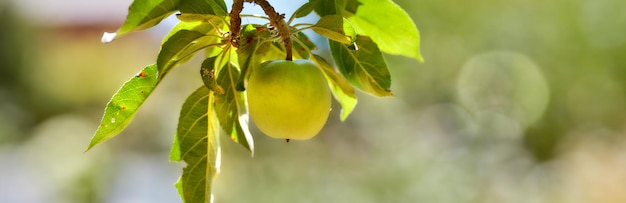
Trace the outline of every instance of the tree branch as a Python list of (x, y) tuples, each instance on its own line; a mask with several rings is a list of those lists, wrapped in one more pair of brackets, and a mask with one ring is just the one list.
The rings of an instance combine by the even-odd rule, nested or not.
[(265, 0), (245, 0), (247, 1), (251, 1), (262, 7), (262, 8), (266, 14), (270, 19), (270, 24), (277, 29), (286, 49), (286, 60), (292, 60), (292, 48), (293, 46), (291, 38), (291, 32), (289, 27), (285, 21), (285, 15), (277, 13), (273, 7)]
[(233, 3), (231, 11), (229, 15), (230, 17), (230, 42), (234, 47), (238, 47), (238, 42), (240, 37), (239, 34), (241, 27), (241, 20), (240, 13), (242, 13), (244, 0), (234, 0)]

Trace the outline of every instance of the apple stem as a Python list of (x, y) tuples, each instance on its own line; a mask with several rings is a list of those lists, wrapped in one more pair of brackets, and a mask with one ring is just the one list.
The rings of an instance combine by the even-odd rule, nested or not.
[(291, 139), (286, 139), (287, 144), (290, 140)]
[(270, 25), (274, 27), (278, 30), (279, 34), (283, 41), (284, 45), (286, 49), (286, 60), (292, 61), (292, 52), (293, 46), (291, 37), (291, 33), (290, 29), (288, 25), (285, 21), (285, 15), (279, 13), (275, 11), (274, 7), (270, 5), (270, 3), (265, 0), (245, 0), (249, 2), (253, 2), (262, 7), (262, 8), (266, 14), (270, 19)]

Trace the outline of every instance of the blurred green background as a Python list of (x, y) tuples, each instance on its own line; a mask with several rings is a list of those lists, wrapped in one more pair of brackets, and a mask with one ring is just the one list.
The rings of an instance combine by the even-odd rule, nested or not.
[[(402, 57), (385, 55), (391, 70), (395, 97), (379, 98), (360, 93), (356, 110), (344, 123), (338, 120), (339, 107), (335, 102), (333, 113), (323, 131), (311, 141), (288, 142), (268, 138), (253, 128), (257, 153), (251, 158), (244, 149), (226, 138), (222, 139), (221, 173), (214, 183), (216, 202), (427, 202), (431, 203), (486, 202), (596, 202), (611, 203), (626, 202), (626, 18), (626, 1), (620, 0), (480, 0), (472, 1), (394, 0), (410, 14), (420, 30), (424, 63)], [(106, 102), (122, 83), (156, 58), (161, 39), (176, 20), (171, 19), (150, 30), (132, 34), (106, 45), (100, 43), (101, 33), (114, 31), (123, 21), (131, 1), (12, 0), (0, 2), (0, 203), (59, 202), (181, 202), (173, 185), (181, 173), (182, 164), (167, 161), (182, 101), (202, 83), (197, 75), (199, 63), (197, 59), (173, 71), (141, 108), (131, 125), (120, 136), (83, 153), (100, 120)], [(302, 0), (286, 5), (274, 0), (279, 12), (290, 13)]]

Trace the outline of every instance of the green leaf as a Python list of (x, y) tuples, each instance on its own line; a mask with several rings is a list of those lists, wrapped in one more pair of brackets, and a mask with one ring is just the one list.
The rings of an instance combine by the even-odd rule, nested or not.
[(224, 88), (225, 93), (223, 94), (216, 95), (215, 102), (215, 111), (220, 124), (225, 133), (234, 141), (240, 144), (252, 153), (254, 150), (254, 145), (252, 136), (248, 129), (248, 117), (244, 93), (241, 91), (237, 91), (237, 82), (240, 77), (240, 73), (236, 66), (229, 63), (224, 67), (223, 67), (218, 75), (217, 83)]
[(356, 97), (354, 88), (337, 72), (335, 70), (323, 57), (314, 54), (311, 60), (319, 66), (322, 70), (329, 84), (329, 86), (334, 97), (341, 105), (342, 109), (340, 118), (343, 122), (347, 118), (354, 109), (357, 103), (357, 99)]
[(345, 12), (353, 14), (356, 13), (357, 8), (361, 5), (363, 4), (361, 3), (356, 0), (346, 0)]
[(323, 17), (323, 16), (339, 14), (340, 15), (342, 14), (346, 4), (345, 0), (309, 0), (309, 2), (314, 9), (314, 10), (319, 16)]
[(110, 33), (105, 33), (102, 40), (105, 44), (111, 42), (113, 39), (121, 37), (126, 34), (135, 31), (143, 30), (154, 26), (177, 10), (180, 0), (135, 0), (130, 6), (128, 15), (125, 21), (115, 34), (114, 32), (111, 36)]
[(293, 17), (291, 18), (299, 18), (304, 17), (310, 14), (313, 10), (314, 9), (311, 3), (305, 3), (300, 7), (293, 13)]
[(209, 14), (213, 14), (217, 15), (224, 16), (228, 14), (224, 0), (185, 0), (180, 3), (179, 9), (181, 13), (186, 13)]
[(159, 77), (165, 76), (169, 71), (173, 67), (180, 62), (190, 58), (199, 51), (208, 47), (220, 45), (220, 38), (215, 36), (207, 35), (197, 31), (189, 30), (180, 30), (171, 36), (163, 45), (157, 59), (157, 65), (159, 72)]
[(356, 8), (356, 13), (350, 14), (348, 18), (356, 30), (357, 34), (371, 37), (374, 42), (378, 45), (383, 52), (391, 54), (401, 55), (414, 58), (423, 62), (419, 49), (420, 42), (419, 31), (410, 17), (403, 9), (390, 0), (358, 0), (362, 4)]
[(284, 44), (274, 41), (272, 42), (268, 42), (261, 44), (259, 49), (268, 49), (269, 51), (265, 54), (261, 56), (260, 55), (261, 61), (273, 60), (284, 59), (285, 59), (286, 51)]
[(296, 53), (298, 57), (304, 59), (308, 59), (310, 58), (309, 53), (309, 51), (317, 49), (316, 45), (302, 32), (298, 32), (295, 36), (291, 36), (294, 41), (293, 45), (294, 53)]
[(99, 126), (91, 140), (91, 141), (86, 151), (98, 144), (103, 142), (115, 136), (123, 130), (130, 122), (138, 109), (152, 92), (159, 82), (159, 78), (157, 76), (157, 68), (155, 64), (146, 67), (139, 73), (128, 81), (116, 92), (108, 103), (105, 109), (104, 115)]
[(380, 51), (376, 45), (369, 37), (363, 36), (357, 36), (356, 45), (359, 47), (355, 50), (353, 50), (347, 45), (332, 41), (329, 41), (329, 46), (334, 60), (337, 67), (344, 77), (352, 84), (358, 88), (366, 92), (376, 96), (389, 96), (393, 95), (390, 90), (391, 80), (389, 71), (386, 63)]
[(350, 22), (346, 19), (339, 15), (328, 15), (321, 18), (316, 24), (311, 27), (312, 30), (321, 35), (335, 41), (346, 44), (351, 44), (356, 38), (356, 33)]
[(184, 103), (181, 111), (176, 135), (170, 156), (171, 161), (185, 161), (187, 165), (183, 168), (183, 173), (176, 185), (181, 196), (184, 202), (194, 203), (199, 202), (209, 202), (211, 195), (212, 182), (219, 170), (219, 140), (215, 128), (217, 120), (214, 118), (214, 114), (211, 103), (213, 99), (213, 93), (203, 86), (190, 95)]
[(242, 27), (240, 33), (239, 48), (237, 49), (237, 53), (239, 57), (239, 63), (242, 64), (247, 58), (255, 53), (262, 52), (258, 54), (264, 54), (270, 49), (263, 49), (259, 50), (258, 47), (260, 43), (267, 40), (271, 38), (271, 34), (268, 29), (265, 29), (266, 27), (262, 25), (251, 24), (247, 24)]
[(240, 91), (245, 91), (244, 82), (245, 78), (249, 70), (260, 63), (262, 56), (266, 54), (269, 50), (269, 41), (265, 41), (270, 38), (271, 38), (271, 34), (265, 26), (252, 24), (247, 24), (242, 27), (240, 34), (239, 47), (236, 51), (241, 69), (241, 74), (238, 80), (236, 89)]

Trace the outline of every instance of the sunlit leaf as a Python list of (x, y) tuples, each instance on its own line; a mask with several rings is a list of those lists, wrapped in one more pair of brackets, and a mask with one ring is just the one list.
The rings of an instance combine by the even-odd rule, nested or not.
[(248, 117), (244, 93), (241, 91), (237, 91), (236, 87), (240, 74), (239, 70), (231, 64), (228, 64), (224, 67), (223, 67), (218, 75), (217, 83), (224, 88), (224, 94), (215, 95), (215, 109), (217, 117), (219, 120), (220, 125), (226, 134), (234, 141), (240, 144), (252, 153), (254, 149), (254, 145), (252, 136), (248, 129)]
[(400, 7), (390, 0), (359, 0), (360, 4), (356, 9), (356, 13), (348, 14), (348, 19), (352, 24), (356, 30), (357, 34), (368, 36), (374, 41), (383, 52), (391, 54), (401, 55), (414, 58), (420, 61), (423, 61), (419, 48), (420, 42), (419, 32), (413, 21), (407, 13)]
[(188, 97), (183, 105), (180, 115), (177, 131), (170, 156), (171, 161), (185, 161), (186, 163), (183, 173), (176, 185), (183, 200), (190, 203), (201, 202), (208, 202), (211, 198), (212, 181), (219, 171), (220, 159), (219, 139), (217, 135), (215, 126), (217, 121), (214, 117), (212, 106), (210, 104), (213, 99), (213, 94), (207, 87), (202, 86)]
[(125, 21), (116, 33), (104, 33), (102, 40), (103, 43), (109, 43), (116, 39), (134, 31), (138, 31), (150, 28), (161, 22), (162, 20), (178, 10), (185, 14), (212, 14), (220, 16), (224, 16), (228, 14), (225, 3), (223, 0), (182, 1), (180, 0), (134, 0), (130, 7), (128, 15)]
[(172, 36), (182, 30), (186, 30), (195, 31), (209, 35), (213, 35), (216, 37), (222, 36), (221, 35), (220, 31), (225, 28), (224, 24), (225, 20), (224, 17), (212, 15), (202, 14), (189, 14), (185, 13), (176, 15), (180, 22), (176, 24), (164, 38), (163, 37), (162, 43), (165, 43)]
[(309, 0), (309, 2), (314, 9), (315, 12), (320, 16), (334, 15), (337, 14), (341, 15), (344, 9), (346, 4), (345, 0)]
[(159, 72), (159, 77), (162, 77), (168, 73), (170, 69), (182, 61), (190, 58), (199, 51), (211, 46), (215, 46), (219, 45), (221, 39), (218, 37), (205, 34), (197, 31), (189, 30), (180, 30), (174, 34), (163, 44), (157, 60), (157, 64)]
[(107, 140), (115, 136), (123, 130), (130, 122), (138, 109), (152, 92), (159, 82), (159, 78), (157, 76), (157, 68), (155, 64), (143, 68), (144, 69), (124, 84), (113, 96), (107, 105), (100, 125), (96, 131), (87, 149), (88, 150), (94, 146)]
[(358, 88), (366, 92), (376, 96), (391, 96), (392, 94), (390, 90), (391, 80), (389, 71), (386, 63), (380, 51), (376, 45), (369, 37), (363, 36), (358, 36), (356, 42), (355, 42), (358, 48), (355, 50), (351, 49), (349, 45), (342, 44), (334, 41), (329, 41), (329, 46), (334, 60), (337, 67), (344, 77), (352, 84)]
[[(208, 23), (212, 23), (216, 24), (221, 23), (225, 21), (225, 17), (211, 14), (206, 14), (186, 13), (180, 13), (176, 15), (177, 19), (184, 22), (196, 22), (198, 21)], [(175, 30), (174, 28), (172, 31)]]
[(311, 27), (312, 30), (319, 34), (332, 40), (346, 44), (352, 43), (356, 38), (356, 33), (350, 22), (344, 18), (340, 15), (328, 15), (319, 19), (317, 23)]
[[(214, 42), (217, 43), (221, 40), (221, 36), (223, 36), (224, 29), (226, 29), (225, 25), (225, 21), (224, 17), (220, 16), (211, 15), (205, 14), (180, 14), (176, 16), (182, 21), (172, 28), (166, 37), (164, 37), (162, 43), (165, 44), (169, 39), (173, 35), (182, 30), (186, 30), (195, 31), (202, 33), (206, 33), (207, 36), (215, 36)], [(205, 48), (205, 57), (212, 57), (217, 55), (222, 51), (224, 46), (211, 46)], [(177, 63), (183, 63), (186, 60), (182, 60)]]
[(318, 55), (312, 55), (311, 60), (319, 66), (322, 70), (329, 84), (329, 86), (334, 97), (341, 105), (342, 109), (340, 118), (343, 122), (347, 118), (354, 109), (357, 103), (357, 99), (356, 97), (354, 88), (337, 72), (335, 70), (324, 58)]
[(115, 34), (105, 33), (102, 40), (105, 43), (111, 42), (113, 39), (121, 37), (131, 32), (136, 31), (143, 30), (154, 26), (177, 10), (180, 0), (136, 0), (129, 6), (129, 12), (125, 21)]

